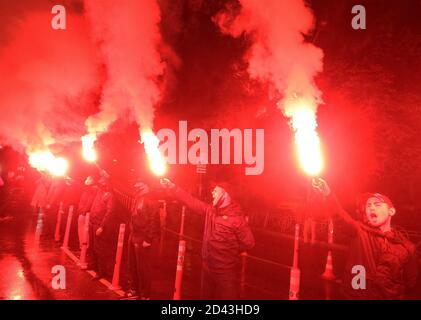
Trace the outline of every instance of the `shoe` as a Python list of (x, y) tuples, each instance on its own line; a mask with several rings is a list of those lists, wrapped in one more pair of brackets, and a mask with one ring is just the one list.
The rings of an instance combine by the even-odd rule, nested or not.
[(125, 294), (123, 298), (121, 299), (124, 300), (138, 300), (139, 297), (136, 291), (134, 290), (128, 290)]

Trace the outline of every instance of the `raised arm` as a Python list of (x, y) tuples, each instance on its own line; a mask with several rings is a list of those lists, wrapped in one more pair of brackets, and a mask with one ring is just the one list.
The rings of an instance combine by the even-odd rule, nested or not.
[(336, 196), (331, 190), (327, 183), (322, 178), (316, 178), (318, 179), (313, 179), (312, 184), (315, 189), (320, 192), (325, 196), (329, 206), (332, 211), (337, 214), (348, 224), (355, 228), (361, 227), (361, 223), (358, 221), (352, 218), (350, 214), (343, 208)]
[(205, 214), (211, 207), (210, 205), (200, 200), (195, 198), (185, 191), (173, 183), (169, 179), (161, 179), (161, 184), (165, 189), (170, 190), (177, 200), (184, 204), (190, 209), (196, 213)]

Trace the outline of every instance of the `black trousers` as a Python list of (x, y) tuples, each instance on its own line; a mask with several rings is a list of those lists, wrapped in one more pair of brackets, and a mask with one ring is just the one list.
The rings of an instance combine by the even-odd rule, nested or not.
[(89, 224), (89, 241), (90, 241), (88, 249), (88, 268), (97, 272), (100, 277), (110, 279), (112, 276), (112, 271), (114, 259), (115, 252), (113, 243), (109, 233), (105, 229), (102, 234), (98, 236), (96, 235), (96, 231), (100, 226), (96, 224)]
[(201, 290), (201, 299), (206, 300), (239, 300), (238, 279), (238, 269), (233, 269), (225, 270), (220, 272), (216, 272), (209, 270), (206, 265), (202, 265)]
[[(44, 216), (43, 230), (42, 232), (43, 238), (49, 239), (53, 239), (54, 237), (56, 225), (57, 217), (57, 215), (59, 207), (57, 204), (54, 204), (48, 209), (43, 208)], [(64, 225), (67, 220), (67, 214), (64, 214), (62, 218), (62, 225), (65, 220)]]
[(128, 246), (129, 271), (130, 273), (130, 289), (136, 291), (141, 297), (150, 298), (151, 290), (151, 276), (152, 272), (151, 261), (151, 246), (143, 248), (143, 240), (135, 239), (133, 237), (129, 237)]

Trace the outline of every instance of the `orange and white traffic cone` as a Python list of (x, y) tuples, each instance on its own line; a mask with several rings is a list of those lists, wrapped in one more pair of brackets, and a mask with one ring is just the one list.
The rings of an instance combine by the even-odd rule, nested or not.
[(73, 210), (74, 208), (72, 204), (69, 208), (69, 211), (67, 219), (66, 228), (63, 243), (61, 249), (66, 250), (68, 249), (68, 245), (70, 233), (72, 218), (73, 214)]
[(175, 285), (173, 300), (180, 300), (181, 298), (181, 291), (183, 275), (184, 261), (185, 260), (186, 242), (187, 241), (183, 240), (184, 230), (185, 210), (185, 206), (182, 207), (182, 212), (180, 228), (180, 233), (179, 231), (180, 236), (178, 252), (176, 272)]
[(333, 264), (332, 253), (330, 249), (328, 252), (326, 266), (325, 265), (325, 270), (321, 277), (326, 280), (335, 280), (336, 278), (333, 272)]
[(89, 244), (89, 226), (90, 214), (88, 211), (85, 216), (84, 223), (84, 227), (82, 236), (82, 240), (81, 251), (80, 260), (79, 264), (81, 269), (87, 269), (88, 266), (87, 261), (87, 251)]
[(64, 213), (63, 208), (63, 202), (60, 202), (59, 208), (57, 216), (57, 220), (56, 225), (54, 239), (57, 242), (61, 241), (60, 240), (60, 233), (62, 217), (63, 213)]
[(120, 289), (119, 282), (121, 263), (122, 256), (124, 244), (125, 224), (120, 224), (120, 226), (118, 240), (114, 270), (113, 274), (111, 290), (118, 290)]

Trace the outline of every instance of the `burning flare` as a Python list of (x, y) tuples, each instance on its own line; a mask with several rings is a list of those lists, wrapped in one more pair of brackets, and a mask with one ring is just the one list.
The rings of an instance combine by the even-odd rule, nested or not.
[(56, 176), (64, 176), (68, 169), (69, 165), (67, 160), (61, 157), (55, 157), (51, 152), (47, 150), (48, 151), (38, 151), (34, 152), (29, 155), (29, 162), (31, 166), (35, 168), (39, 171), (48, 171), (51, 175)]
[(87, 134), (81, 138), (82, 144), (82, 154), (85, 159), (89, 162), (95, 162), (97, 159), (97, 154), (94, 148), (94, 144), (97, 138), (95, 134)]
[(297, 98), (296, 96), (293, 98), (284, 100), (285, 109), (287, 114), (286, 115), (291, 118), (291, 125), (295, 133), (295, 142), (297, 149), (298, 158), (301, 166), (306, 173), (311, 176), (318, 176), (323, 168), (323, 159), (320, 144), (320, 140), (316, 130), (317, 126), (315, 107), (312, 106), (311, 102), (303, 98)]
[(147, 155), (148, 159), (149, 165), (153, 173), (158, 176), (162, 176), (166, 173), (167, 169), (166, 162), (164, 158), (161, 154), (158, 147), (159, 145), (159, 140), (154, 133), (150, 130), (145, 130), (141, 132), (141, 141), (144, 145), (145, 151)]
[(294, 131), (299, 161), (305, 172), (312, 176), (317, 176), (323, 168), (323, 162), (319, 137), (316, 131), (317, 125), (316, 119), (317, 107), (322, 103), (321, 92), (317, 87), (314, 79), (323, 69), (323, 51), (308, 40), (315, 34), (315, 22), (312, 10), (307, 1), (303, 0), (239, 0), (240, 10), (235, 6), (228, 5), (213, 18), (222, 32), (237, 38), (246, 33), (252, 41), (250, 48), (245, 56), (245, 60), (248, 64), (248, 72), (251, 78), (270, 84), (278, 95), (283, 97), (278, 106), (289, 120)]

